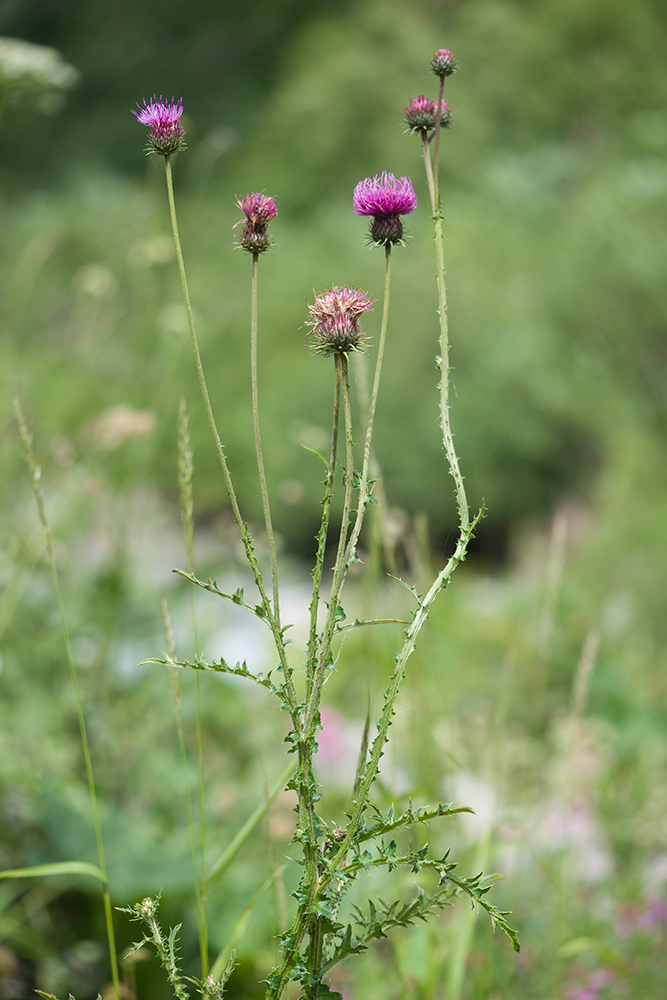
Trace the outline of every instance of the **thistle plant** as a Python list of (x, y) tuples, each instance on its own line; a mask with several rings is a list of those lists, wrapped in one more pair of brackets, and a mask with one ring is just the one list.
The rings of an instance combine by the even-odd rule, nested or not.
[[(369, 244), (385, 249), (384, 294), (374, 374), (358, 471), (355, 466), (353, 406), (350, 393), (350, 363), (355, 353), (369, 349), (370, 338), (362, 328), (373, 303), (366, 291), (336, 284), (316, 295), (307, 312), (305, 346), (316, 356), (333, 359), (332, 432), (312, 582), (308, 638), (301, 668), (287, 654), (287, 626), (281, 620), (278, 564), (260, 434), (258, 371), (258, 260), (274, 244), (267, 228), (278, 212), (274, 200), (261, 191), (236, 201), (243, 214), (236, 244), (251, 255), (250, 377), (256, 454), (270, 561), (271, 587), (267, 588), (249, 527), (243, 518), (202, 366), (179, 235), (172, 178), (172, 156), (185, 149), (181, 102), (154, 99), (134, 114), (149, 129), (147, 152), (164, 158), (169, 211), (199, 385), (231, 508), (257, 592), (247, 598), (242, 587), (228, 594), (215, 581), (198, 579), (192, 565), (178, 572), (194, 586), (245, 609), (269, 630), (275, 650), (275, 666), (267, 673), (254, 673), (245, 662), (207, 661), (197, 653), (190, 661), (170, 649), (165, 657), (151, 660), (175, 668), (240, 676), (266, 689), (291, 721), (286, 741), (297, 762), (288, 787), (297, 793), (297, 819), (292, 843), (299, 845), (302, 871), (290, 925), (280, 940), (280, 959), (266, 981), (268, 1000), (279, 1000), (289, 982), (298, 982), (306, 1000), (341, 997), (327, 984), (327, 975), (338, 962), (362, 952), (393, 929), (430, 916), (457, 895), (464, 894), (489, 914), (518, 950), (518, 941), (505, 916), (487, 899), (493, 876), (461, 877), (449, 855), (430, 857), (427, 845), (399, 848), (395, 833), (469, 809), (447, 804), (383, 812), (371, 797), (409, 660), (434, 603), (464, 558), (484, 508), (472, 517), (454, 444), (449, 412), (449, 354), (442, 218), (438, 180), (440, 132), (451, 120), (443, 95), (444, 80), (456, 67), (449, 50), (438, 50), (431, 65), (440, 82), (437, 102), (421, 95), (409, 104), (404, 114), (408, 130), (421, 136), (435, 235), (439, 328), (438, 357), (441, 431), (448, 468), (453, 478), (459, 521), (457, 546), (423, 594), (407, 584), (415, 603), (393, 666), (373, 741), (363, 740), (344, 825), (330, 824), (321, 815), (322, 791), (312, 770), (321, 727), (320, 706), (325, 683), (337, 664), (337, 642), (344, 632), (364, 626), (385, 624), (396, 619), (347, 620), (341, 601), (351, 565), (360, 560), (358, 551), (368, 504), (373, 500), (370, 472), (371, 450), (385, 349), (389, 331), (392, 248), (405, 245), (403, 217), (419, 207), (411, 179), (386, 172), (360, 181), (353, 193), (353, 212), (370, 219)], [(379, 867), (390, 873), (400, 868), (435, 871), (438, 885), (429, 892), (419, 886), (409, 901), (373, 902), (344, 915), (344, 895), (361, 875)], [(131, 910), (145, 926), (145, 941), (153, 941), (177, 997), (187, 996), (186, 978), (179, 972), (175, 930), (165, 938), (157, 921), (157, 901), (145, 900)], [(329, 587), (325, 587), (325, 559), (330, 541), (332, 504), (339, 488), (342, 492), (342, 511)], [(224, 974), (193, 981), (204, 996), (218, 996), (232, 967), (229, 963)]]

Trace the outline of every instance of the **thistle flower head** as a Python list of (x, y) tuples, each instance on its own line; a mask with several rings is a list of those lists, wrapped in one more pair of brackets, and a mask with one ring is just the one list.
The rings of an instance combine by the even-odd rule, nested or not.
[(154, 95), (149, 104), (144, 100), (143, 107), (137, 105), (140, 110), (132, 112), (140, 123), (149, 127), (149, 132), (147, 138), (147, 153), (165, 156), (184, 150), (186, 146), (184, 141), (185, 131), (179, 122), (183, 112), (182, 98), (177, 101), (173, 98), (170, 103), (161, 96)]
[(451, 75), (457, 70), (457, 63), (451, 51), (447, 49), (440, 49), (434, 55), (431, 62), (431, 66), (433, 71), (437, 76), (444, 77)]
[(404, 113), (404, 121), (406, 126), (406, 130), (412, 133), (426, 132), (431, 130), (435, 127), (436, 108), (436, 104), (425, 96), (421, 95), (411, 100)]
[(308, 305), (309, 317), (305, 325), (311, 327), (305, 339), (312, 338), (309, 343), (310, 350), (314, 353), (326, 356), (337, 354), (346, 354), (352, 351), (364, 349), (365, 339), (359, 327), (359, 318), (363, 313), (372, 309), (372, 299), (364, 292), (343, 286), (334, 286), (316, 296), (313, 306)]
[[(423, 133), (431, 131), (435, 127), (437, 116), (437, 103), (422, 95), (414, 98), (406, 108), (404, 120), (407, 131), (411, 133)], [(449, 127), (451, 123), (450, 110), (447, 103), (443, 101), (441, 107), (440, 127)]]
[(410, 178), (406, 177), (396, 178), (392, 173), (385, 172), (372, 178), (366, 178), (355, 187), (353, 199), (353, 210), (357, 215), (374, 217), (370, 229), (370, 240), (377, 245), (395, 244), (401, 242), (403, 235), (403, 226), (400, 216), (411, 213), (418, 206), (417, 198)]
[(273, 198), (261, 192), (256, 192), (237, 200), (236, 204), (244, 214), (245, 218), (236, 223), (234, 229), (243, 223), (244, 228), (238, 239), (238, 245), (249, 252), (254, 253), (260, 253), (268, 250), (273, 243), (272, 239), (268, 234), (268, 224), (279, 213)]

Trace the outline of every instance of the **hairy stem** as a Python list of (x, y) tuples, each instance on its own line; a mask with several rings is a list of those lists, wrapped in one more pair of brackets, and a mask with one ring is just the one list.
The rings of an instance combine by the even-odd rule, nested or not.
[(273, 613), (279, 629), (280, 619), (278, 573), (275, 542), (264, 465), (259, 419), (257, 363), (258, 347), (258, 318), (257, 311), (258, 289), (258, 253), (253, 253), (252, 258), (251, 328), (251, 374), (253, 419), (255, 446), (265, 524), (270, 552), (273, 592)]
[(444, 83), (445, 77), (440, 75), (438, 98), (436, 112), (434, 139), (434, 161), (435, 185), (434, 189), (435, 193), (434, 198), (436, 205), (439, 197), (439, 156), (442, 114)]
[[(383, 310), (379, 343), (369, 409), (359, 489), (359, 499), (354, 523), (343, 549), (339, 546), (327, 618), (321, 641), (316, 672), (320, 688), (330, 656), (331, 644), (333, 638), (340, 595), (349, 568), (356, 557), (356, 549), (363, 522), (365, 511), (370, 499), (368, 486), (371, 461), (371, 446), (387, 332), (390, 294), (391, 266), (391, 245), (387, 244), (385, 250), (385, 277)], [(307, 719), (312, 721), (319, 699), (313, 690), (308, 701)], [(347, 434), (351, 449), (351, 417)], [(347, 476), (346, 488), (351, 488), (351, 477)], [(346, 527), (346, 536), (349, 528), (349, 509)], [(345, 359), (345, 377), (347, 380), (347, 359)], [(349, 385), (347, 395), (349, 406)]]
[[(107, 880), (105, 853), (101, 828), (95, 782), (83, 706), (72, 650), (50, 527), (47, 517), (41, 485), (41, 471), (35, 459), (32, 443), (32, 436), (24, 416), (19, 400), (16, 396), (14, 403), (16, 417), (19, 427), (23, 452), (29, 471), (40, 520), (44, 532), (47, 555), (57, 600), (64, 643), (74, 695), (92, 813), (100, 870)], [(117, 955), (110, 894), (108, 884), (105, 880), (103, 887), (103, 900), (112, 980), (115, 1000), (120, 1000), (121, 995)]]
[(327, 616), (317, 666), (304, 721), (304, 728), (307, 735), (311, 733), (319, 708), (319, 704), (329, 658), (329, 654), (337, 617), (342, 586), (344, 580), (347, 538), (349, 530), (352, 498), (354, 483), (353, 432), (350, 397), (348, 360), (346, 355), (338, 353), (335, 357), (336, 366), (339, 370), (342, 389), (345, 429), (346, 453), (345, 490), (337, 554), (334, 566), (331, 592)]
[(444, 259), (443, 221), (436, 177), (431, 164), (430, 153), (427, 140), (423, 138), (424, 159), (431, 203), (433, 209), (436, 255), (436, 278), (439, 306), (438, 310), (440, 329), (440, 357), (439, 361), (440, 375), (440, 419), (444, 445), (450, 472), (454, 481), (460, 528), (462, 535), (470, 525), (470, 513), (463, 479), (454, 445), (449, 409), (449, 392), (450, 378), (448, 325)]
[[(469, 543), (475, 528), (484, 513), (484, 507), (471, 522), (465, 489), (454, 445), (449, 412), (449, 347), (442, 219), (437, 182), (434, 177), (427, 138), (424, 133), (422, 140), (428, 187), (434, 217), (440, 330), (440, 415), (444, 446), (451, 475), (454, 480), (459, 519), (459, 535), (455, 551), (436, 578), (428, 592), (420, 601), (413, 621), (406, 631), (406, 639), (396, 659), (396, 666), (386, 696), (382, 714), (367, 766), (362, 777), (347, 828), (347, 834), (332, 861), (331, 870), (342, 864), (346, 854), (353, 841), (367, 803), (372, 783), (376, 777), (394, 711), (394, 706), (405, 671), (406, 664), (416, 645), (417, 638), (428, 616), (431, 606), (440, 592), (447, 586), (457, 565), (465, 559)], [(439, 148), (440, 121), (442, 106), (442, 78), (439, 93), (435, 148), (437, 157)]]
[(438, 595), (448, 584), (457, 565), (465, 559), (467, 547), (482, 512), (461, 533), (455, 551), (436, 578), (426, 595), (421, 599), (411, 625), (405, 630), (406, 638), (402, 648), (396, 658), (396, 666), (386, 693), (382, 715), (378, 724), (369, 759), (363, 774), (347, 827), (347, 834), (331, 863), (330, 873), (325, 882), (330, 881), (336, 868), (341, 865), (358, 829), (361, 817), (366, 807), (371, 786), (376, 777), (394, 712), (395, 701), (404, 676), (407, 662), (415, 648), (418, 636)]
[(317, 619), (319, 607), (321, 584), (324, 565), (337, 458), (337, 447), (339, 430), (341, 383), (341, 371), (339, 365), (335, 365), (335, 375), (331, 449), (325, 484), (325, 492), (322, 502), (322, 520), (317, 539), (317, 552), (313, 574), (313, 588), (310, 609), (310, 627), (307, 653), (306, 704), (309, 700), (311, 695), (318, 641), (317, 630)]
[(365, 511), (370, 499), (368, 487), (371, 458), (371, 447), (374, 424), (387, 332), (390, 296), (391, 266), (391, 244), (387, 244), (385, 250), (385, 275), (383, 309), (379, 344), (370, 402), (359, 491), (359, 501), (354, 525), (348, 542), (345, 563), (345, 571), (349, 567), (355, 556), (355, 552), (361, 530)]

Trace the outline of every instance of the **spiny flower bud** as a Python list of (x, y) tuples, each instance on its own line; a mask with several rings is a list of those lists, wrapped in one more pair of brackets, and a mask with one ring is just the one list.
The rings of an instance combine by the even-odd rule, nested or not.
[(138, 105), (139, 111), (132, 111), (140, 123), (149, 127), (146, 151), (148, 155), (158, 154), (166, 157), (186, 149), (184, 138), (186, 133), (179, 121), (183, 113), (182, 98), (177, 101), (173, 98), (169, 104), (162, 96), (158, 98), (154, 95), (150, 103), (143, 102), (143, 109)]
[[(413, 99), (405, 110), (405, 117), (406, 131), (413, 133), (422, 133), (430, 131), (435, 127), (437, 115), (437, 103), (422, 95)], [(450, 110), (446, 103), (442, 101), (440, 123), (441, 127), (449, 127), (451, 120)]]
[(405, 122), (408, 131), (412, 133), (431, 131), (435, 127), (436, 108), (436, 104), (425, 96), (421, 95), (411, 100), (405, 111)]
[(306, 339), (311, 338), (308, 346), (313, 353), (328, 356), (336, 354), (344, 355), (352, 351), (362, 350), (366, 342), (363, 334), (359, 328), (359, 318), (361, 314), (372, 309), (373, 301), (366, 293), (343, 286), (334, 286), (315, 297), (314, 305), (308, 306), (309, 317), (305, 325), (310, 326)]
[(237, 200), (236, 204), (243, 212), (246, 217), (235, 224), (234, 229), (242, 223), (244, 227), (242, 233), (237, 239), (239, 247), (253, 254), (258, 254), (266, 251), (272, 246), (274, 241), (268, 234), (268, 224), (279, 213), (273, 197), (266, 196), (263, 192), (256, 192)]
[(440, 49), (434, 55), (431, 64), (432, 70), (437, 76), (444, 77), (451, 75), (457, 70), (457, 63), (451, 51), (447, 49)]
[(366, 178), (355, 187), (353, 199), (353, 210), (357, 215), (373, 217), (370, 228), (370, 242), (380, 246), (384, 246), (402, 242), (404, 231), (400, 216), (411, 213), (418, 206), (417, 198), (410, 178), (404, 177), (398, 179), (391, 173), (384, 172), (372, 178)]

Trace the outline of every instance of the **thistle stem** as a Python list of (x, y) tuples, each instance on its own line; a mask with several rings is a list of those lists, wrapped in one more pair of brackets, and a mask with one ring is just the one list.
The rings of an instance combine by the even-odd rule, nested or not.
[(366, 508), (371, 498), (368, 489), (369, 476), (371, 460), (371, 447), (375, 416), (387, 333), (390, 297), (391, 267), (391, 244), (387, 244), (385, 248), (385, 275), (383, 309), (379, 344), (369, 409), (362, 468), (359, 490), (359, 502), (355, 521), (347, 547), (345, 566), (346, 571), (353, 560), (361, 529)]
[[(447, 303), (445, 279), (443, 221), (437, 178), (432, 167), (429, 148), (427, 139), (423, 136), (422, 141), (427, 179), (434, 220), (436, 256), (436, 278), (439, 306), (438, 310), (440, 330), (440, 357), (439, 361), (440, 377), (439, 389), (440, 397), (440, 419), (444, 445), (450, 472), (454, 481), (460, 528), (462, 535), (469, 527), (471, 522), (466, 492), (455, 449), (449, 411), (449, 382), (450, 378)], [(437, 129), (435, 148), (436, 154), (438, 149), (437, 141), (440, 129)]]
[(200, 837), (199, 849), (200, 857), (200, 897), (202, 917), (200, 935), (200, 946), (202, 969), (202, 979), (208, 975), (208, 909), (206, 855), (207, 834), (206, 823), (204, 771), (202, 710), (199, 673), (195, 674), (196, 724), (196, 730), (198, 785), (198, 794)]
[(310, 740), (306, 737), (299, 703), (287, 658), (285, 644), (279, 624), (264, 586), (249, 530), (242, 518), (223, 446), (217, 428), (204, 375), (189, 294), (177, 223), (170, 157), (165, 155), (165, 165), (170, 217), (196, 369), (206, 413), (235, 520), (240, 532), (246, 556), (251, 568), (261, 599), (262, 612), (271, 630), (284, 679), (282, 698), (289, 712), (298, 741), (299, 777), (299, 823), (303, 832), (306, 878), (311, 886), (311, 893), (316, 893), (317, 877), (317, 853), (313, 799), (311, 788), (312, 778)]
[[(202, 972), (202, 978), (208, 974), (207, 932), (200, 877), (196, 838), (188, 769), (188, 760), (182, 721), (180, 688), (177, 669), (170, 665), (169, 671), (178, 740), (183, 774), (193, 874), (193, 880)], [(171, 623), (166, 600), (163, 596), (162, 601), (162, 611), (166, 651), (172, 661), (176, 660), (176, 651)]]
[(254, 552), (254, 545), (248, 528), (242, 517), (233, 485), (224, 449), (218, 431), (203, 370), (189, 294), (177, 223), (170, 156), (164, 156), (165, 163), (170, 219), (180, 275), (196, 369), (204, 406), (224, 479), (234, 518), (239, 529), (247, 559), (260, 595), (263, 614), (271, 629), (284, 678), (285, 696), (295, 728), (300, 730), (298, 702), (292, 678), (292, 672), (287, 661), (284, 641), (268, 597)]
[(435, 178), (434, 193), (434, 200), (437, 205), (439, 194), (439, 156), (440, 142), (444, 85), (444, 81), (445, 77), (441, 75), (439, 79), (439, 85), (438, 98), (436, 112), (435, 127), (434, 150), (434, 174)]
[(317, 646), (317, 618), (319, 607), (320, 593), (326, 548), (336, 468), (340, 413), (341, 377), (341, 367), (336, 363), (335, 372), (331, 449), (325, 484), (325, 493), (322, 502), (323, 509), (320, 530), (317, 537), (318, 544), (315, 565), (313, 571), (313, 588), (310, 609), (310, 627), (307, 656), (306, 704), (311, 696)]
[[(64, 644), (74, 696), (86, 773), (100, 869), (105, 880), (107, 876), (106, 862), (93, 769), (81, 694), (72, 649), (50, 527), (47, 517), (41, 485), (41, 471), (35, 459), (31, 437), (18, 397), (14, 401), (15, 413), (19, 428), (24, 455), (29, 471), (40, 520), (44, 533), (47, 555), (57, 600)], [(112, 909), (108, 881), (103, 883), (103, 901), (113, 987), (115, 1000), (120, 1000), (121, 993)]]
[(265, 524), (270, 552), (273, 590), (273, 614), (279, 629), (280, 627), (280, 616), (278, 574), (275, 542), (264, 465), (259, 419), (257, 363), (258, 347), (258, 317), (257, 313), (258, 291), (258, 264), (259, 254), (253, 252), (252, 259), (251, 327), (251, 371), (253, 419), (255, 446)]
[(353, 432), (350, 396), (348, 360), (346, 354), (335, 354), (335, 361), (342, 387), (346, 449), (345, 490), (338, 546), (334, 567), (332, 585), (327, 617), (322, 639), (322, 644), (304, 721), (304, 728), (307, 736), (311, 733), (319, 708), (319, 704), (332, 640), (339, 607), (339, 602), (346, 566), (347, 537), (349, 532), (352, 497), (354, 482)]
[(300, 705), (297, 697), (290, 666), (287, 660), (285, 642), (277, 619), (266, 591), (257, 560), (254, 554), (254, 545), (248, 528), (242, 518), (223, 446), (217, 428), (204, 375), (189, 294), (177, 223), (170, 157), (165, 155), (165, 165), (170, 217), (196, 369), (203, 401), (235, 521), (239, 529), (246, 556), (261, 598), (262, 614), (271, 630), (284, 679), (281, 696), (289, 712), (293, 727), (298, 739), (298, 752), (301, 792), (299, 796), (299, 823), (313, 847), (305, 846), (308, 864), (306, 870), (316, 868), (313, 804), (312, 797), (309, 791), (311, 782), (311, 753), (305, 739)]
[[(195, 691), (199, 826), (199, 873), (197, 867), (196, 842), (187, 767), (187, 756), (180, 715), (180, 695), (177, 673), (172, 667), (172, 676), (179, 740), (184, 769), (189, 826), (193, 851), (193, 863), (200, 951), (203, 979), (208, 973), (208, 913), (206, 859), (206, 825), (201, 694), (199, 673), (195, 673)], [(178, 413), (178, 479), (183, 521), (184, 537), (190, 575), (195, 574), (193, 498), (193, 456), (186, 400), (181, 398)], [(163, 612), (169, 655), (175, 661), (176, 653), (166, 604), (163, 600)], [(195, 590), (191, 587), (191, 611), (193, 626), (195, 659), (198, 653), (198, 634), (196, 613)]]
[[(340, 595), (349, 567), (353, 562), (366, 508), (370, 499), (368, 488), (372, 437), (387, 333), (390, 295), (391, 267), (391, 243), (385, 246), (385, 277), (383, 311), (377, 357), (368, 415), (357, 511), (352, 529), (343, 549), (339, 546), (327, 618), (322, 636), (314, 687), (308, 702), (307, 725), (312, 721), (319, 699), (318, 689), (321, 690), (334, 632)], [(346, 433), (351, 449), (351, 415), (349, 429)], [(350, 476), (347, 476), (346, 488), (351, 486)], [(349, 524), (349, 510), (345, 530), (347, 535)], [(347, 380), (347, 361), (345, 357), (345, 380)], [(349, 383), (346, 396), (349, 408)]]

